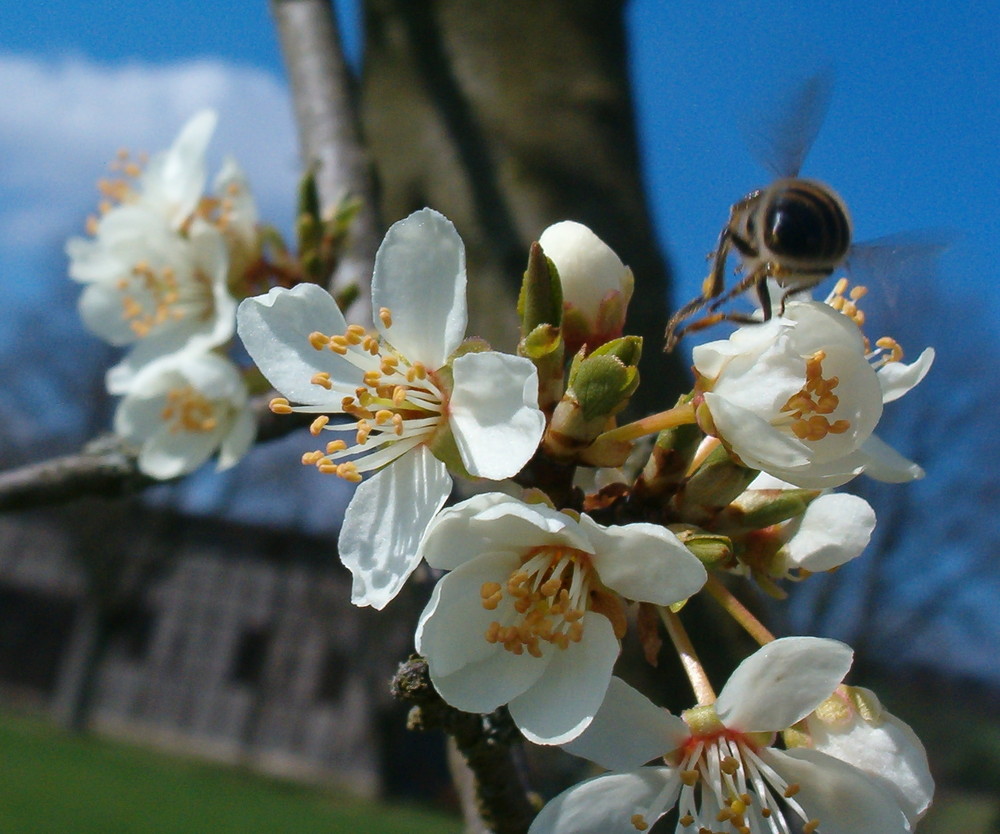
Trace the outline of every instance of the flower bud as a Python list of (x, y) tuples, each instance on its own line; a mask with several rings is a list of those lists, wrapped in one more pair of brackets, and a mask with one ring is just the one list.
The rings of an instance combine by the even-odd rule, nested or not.
[(542, 233), (539, 242), (546, 256), (556, 267), (561, 282), (564, 308), (562, 329), (568, 352), (575, 352), (584, 344), (591, 350), (621, 335), (634, 283), (632, 272), (611, 249), (587, 227), (574, 221), (563, 221), (550, 226)]
[(543, 443), (547, 453), (558, 460), (567, 461), (577, 459), (595, 466), (620, 466), (631, 449), (631, 443), (626, 441), (610, 442), (607, 448), (584, 454), (597, 437), (614, 425), (613, 417), (626, 406), (639, 381), (637, 365), (641, 352), (642, 339), (636, 337), (624, 337), (604, 345), (588, 356), (584, 356), (582, 351), (575, 357), (570, 369), (567, 389), (555, 410)]

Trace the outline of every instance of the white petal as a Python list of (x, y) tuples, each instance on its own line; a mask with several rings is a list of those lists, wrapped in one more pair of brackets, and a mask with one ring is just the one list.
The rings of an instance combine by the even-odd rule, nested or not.
[(859, 770), (837, 759), (814, 750), (799, 748), (787, 751), (765, 748), (759, 755), (789, 783), (797, 784), (801, 790), (794, 797), (810, 818), (819, 819), (819, 832), (831, 834), (907, 834), (911, 829), (893, 794)]
[(145, 474), (157, 479), (168, 479), (192, 472), (202, 465), (216, 449), (220, 441), (219, 431), (199, 432), (174, 432), (165, 426), (160, 429), (141, 446), (138, 462), (139, 469)]
[(754, 413), (731, 402), (726, 398), (712, 392), (706, 392), (704, 397), (720, 437), (725, 440), (748, 466), (766, 470), (777, 467), (783, 469), (807, 465), (810, 459), (810, 451), (805, 444), (779, 431)]
[(843, 485), (865, 471), (865, 467), (870, 463), (870, 457), (860, 449), (838, 459), (819, 463), (813, 462), (800, 467), (784, 468), (769, 465), (769, 472), (794, 486), (810, 489), (828, 489)]
[(105, 282), (95, 282), (86, 286), (78, 301), (78, 312), (86, 328), (109, 344), (119, 346), (130, 344), (138, 339), (136, 334), (129, 325), (129, 320), (122, 315), (123, 307), (123, 295), (121, 291)]
[(136, 344), (119, 363), (109, 369), (106, 375), (106, 386), (109, 393), (115, 395), (124, 395), (135, 389), (135, 379), (151, 365), (160, 360), (169, 360), (171, 356), (177, 355), (190, 342), (191, 334), (189, 330), (177, 327), (156, 336), (144, 339)]
[(732, 674), (718, 697), (716, 708), (719, 717), (727, 727), (744, 732), (764, 731), (771, 732), (784, 730), (814, 710), (817, 705), (830, 696), (850, 669), (853, 653), (850, 647), (838, 641), (822, 638), (798, 636), (781, 638), (763, 646), (743, 661)]
[(393, 599), (419, 562), (419, 542), (428, 524), (447, 499), (453, 485), (446, 467), (423, 446), (418, 446), (360, 484), (346, 511), (339, 538), (339, 556), (353, 574), (352, 603), (361, 606), (371, 606), (380, 610)]
[(392, 225), (377, 251), (372, 282), (372, 309), (388, 308), (392, 315), (392, 326), (385, 330), (379, 321), (376, 326), (390, 344), (411, 361), (420, 361), (433, 371), (442, 367), (464, 337), (467, 324), (465, 248), (453, 224), (438, 212), (425, 208)]
[(662, 757), (681, 746), (690, 735), (690, 730), (682, 720), (652, 703), (649, 699), (617, 677), (612, 677), (604, 699), (593, 720), (579, 737), (561, 746), (568, 752), (590, 760), (607, 769), (623, 771), (636, 768), (658, 757)]
[(490, 351), (463, 355), (453, 362), (454, 388), (450, 403), (450, 422), (463, 462), (471, 475), (499, 480), (516, 475), (534, 453), (541, 439), (545, 424), (545, 417), (538, 407), (538, 387), (537, 372), (531, 360)]
[(142, 200), (165, 212), (171, 223), (175, 228), (180, 226), (195, 208), (203, 192), (206, 179), (205, 154), (217, 122), (217, 117), (214, 111), (206, 109), (198, 112), (183, 127), (169, 150), (154, 157), (141, 178)]
[(523, 694), (511, 700), (509, 706), (511, 717), (528, 740), (540, 744), (563, 744), (577, 737), (592, 720), (604, 698), (615, 661), (620, 651), (620, 646), (609, 620), (602, 615), (587, 611), (582, 619), (583, 635), (579, 643), (570, 643), (566, 650), (553, 649), (545, 674)]
[(558, 271), (564, 300), (579, 310), (591, 323), (595, 322), (602, 301), (609, 292), (621, 291), (628, 282), (629, 272), (615, 252), (586, 226), (578, 222), (566, 220), (546, 227), (538, 240), (546, 256), (555, 264)]
[[(441, 511), (429, 526), (420, 547), (422, 557), (431, 566), (440, 569), (451, 570), (485, 552), (500, 549), (519, 549), (521, 543), (508, 541), (505, 535), (506, 526), (493, 524), (476, 524), (475, 520), (482, 511), (497, 506), (512, 505), (512, 511), (517, 512), (525, 505), (516, 499), (503, 493), (483, 493)], [(536, 542), (538, 536), (532, 535), (529, 540)], [(571, 521), (567, 516), (563, 516), (567, 524)]]
[(707, 575), (701, 563), (680, 541), (675, 534), (655, 524), (639, 523), (604, 528), (585, 515), (581, 515), (580, 525), (593, 543), (593, 564), (604, 584), (629, 599), (663, 605), (671, 605), (695, 594), (705, 583)]
[(220, 471), (230, 468), (246, 455), (256, 436), (257, 424), (253, 411), (246, 407), (239, 413), (230, 429), (223, 439), (219, 451), (219, 457), (217, 467)]
[(695, 346), (692, 351), (693, 363), (699, 374), (711, 380), (716, 379), (735, 357), (742, 355), (754, 355), (762, 353), (774, 344), (780, 334), (790, 328), (790, 323), (782, 318), (776, 317), (766, 322), (740, 328), (727, 338)]
[(883, 402), (888, 403), (900, 398), (919, 383), (926, 375), (935, 359), (935, 352), (933, 348), (926, 348), (914, 362), (908, 365), (901, 362), (889, 362), (876, 373), (883, 393)]
[(342, 358), (326, 349), (315, 350), (307, 338), (315, 330), (329, 336), (342, 334), (347, 328), (343, 316), (332, 297), (318, 285), (301, 284), (290, 290), (275, 288), (265, 295), (248, 298), (240, 304), (237, 315), (238, 332), (248, 352), (261, 371), (276, 389), (293, 402), (308, 404), (331, 403), (331, 411), (339, 411), (343, 393), (327, 390), (311, 383), (312, 376), (320, 372), (328, 372), (333, 380), (353, 389), (361, 383), (361, 371)]
[(513, 611), (512, 603), (507, 599), (494, 611), (483, 608), (480, 590), (484, 582), (505, 580), (520, 562), (515, 553), (489, 553), (469, 561), (444, 576), (436, 585), (430, 601), (421, 616), (416, 635), (416, 649), (427, 658), (432, 683), (446, 702), (459, 709), (470, 712), (489, 712), (526, 691), (545, 673), (551, 656), (557, 650), (545, 643), (540, 659), (526, 653), (517, 655), (504, 649), (502, 645), (488, 642), (484, 635), (490, 622), (509, 618)]
[(544, 545), (560, 545), (574, 548), (590, 553), (593, 549), (589, 538), (578, 523), (571, 516), (543, 504), (529, 504), (515, 500), (509, 503), (497, 503), (480, 511), (474, 519), (473, 526), (482, 530), (489, 529), (497, 542), (507, 546), (532, 547)]
[(837, 567), (858, 556), (869, 543), (876, 521), (874, 510), (865, 500), (857, 496), (843, 493), (821, 495), (810, 504), (804, 514), (788, 528), (795, 531), (782, 550), (792, 565), (815, 572), (828, 570)]
[[(880, 780), (892, 791), (911, 824), (915, 825), (930, 805), (934, 790), (934, 782), (929, 769), (926, 752), (921, 742), (909, 726), (894, 716), (883, 710), (875, 724), (871, 724), (856, 714), (846, 727), (830, 726), (812, 716), (807, 721), (814, 749), (843, 761)], [(877, 703), (874, 694), (866, 691), (868, 696)]]
[(864, 468), (865, 474), (877, 480), (890, 483), (903, 483), (922, 478), (925, 474), (923, 469), (916, 463), (907, 459), (875, 435), (871, 435), (863, 444), (860, 451), (867, 457)]
[(229, 201), (229, 207), (226, 214), (227, 220), (227, 231), (234, 231), (243, 241), (251, 241), (255, 235), (255, 227), (258, 220), (258, 211), (245, 175), (241, 167), (233, 157), (227, 155), (213, 183), (213, 191)]
[(626, 773), (606, 774), (589, 779), (561, 793), (545, 806), (529, 828), (529, 834), (636, 834), (636, 829), (631, 821), (633, 814), (642, 813), (654, 805), (662, 810), (645, 820), (651, 826), (676, 803), (681, 784), (677, 772), (665, 767), (647, 767)]

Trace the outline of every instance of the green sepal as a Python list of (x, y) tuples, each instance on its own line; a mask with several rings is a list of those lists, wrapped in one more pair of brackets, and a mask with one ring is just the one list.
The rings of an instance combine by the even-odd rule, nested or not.
[(626, 366), (617, 356), (610, 355), (588, 357), (580, 366), (570, 386), (576, 395), (582, 409), (583, 418), (588, 422), (597, 418), (611, 415), (618, 411), (638, 385), (638, 368)]
[(683, 497), (684, 503), (707, 507), (724, 507), (745, 492), (748, 486), (759, 474), (758, 470), (748, 468), (733, 460), (728, 451), (721, 444), (713, 450), (693, 475), (685, 483)]
[(534, 361), (541, 360), (553, 355), (562, 348), (562, 341), (560, 329), (556, 326), (542, 323), (538, 325), (521, 340), (518, 349), (518, 354)]
[(730, 514), (738, 514), (738, 524), (747, 529), (761, 529), (790, 520), (803, 514), (810, 503), (823, 493), (819, 490), (797, 489), (785, 490), (749, 490), (735, 500), (730, 510)]
[(557, 269), (552, 261), (545, 256), (540, 244), (534, 241), (529, 249), (528, 263), (524, 275), (518, 299), (517, 310), (521, 323), (521, 337), (526, 337), (540, 325), (560, 326), (562, 321), (563, 303), (562, 289)]

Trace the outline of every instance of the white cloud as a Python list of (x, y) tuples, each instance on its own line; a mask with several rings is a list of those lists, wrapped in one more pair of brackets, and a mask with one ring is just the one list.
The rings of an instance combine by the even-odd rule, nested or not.
[(263, 70), (209, 59), (160, 65), (132, 62), (113, 65), (99, 64), (84, 58), (53, 60), (0, 53), (0, 89), (5, 91), (4, 107), (0, 109), (0, 152), (5, 163), (0, 167), (0, 260), (4, 252), (50, 245), (68, 230), (81, 230), (85, 216), (97, 203), (95, 184), (120, 146), (135, 151), (155, 151), (167, 146), (186, 119), (202, 106), (213, 106), (221, 118), (209, 158), (216, 169), (224, 153), (232, 153), (246, 170), (266, 220), (282, 228), (290, 227), (298, 162), (290, 99), (285, 84)]

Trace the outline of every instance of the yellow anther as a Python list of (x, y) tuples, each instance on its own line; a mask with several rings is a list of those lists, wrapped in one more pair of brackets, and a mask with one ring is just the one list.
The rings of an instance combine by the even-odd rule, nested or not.
[(289, 414), (293, 412), (293, 409), (287, 399), (282, 397), (271, 398), (269, 405), (269, 409), (276, 414)]
[(327, 459), (325, 459), (316, 463), (318, 471), (323, 474), (331, 474), (336, 475), (338, 472), (339, 465), (332, 462)]
[(390, 310), (385, 307), (379, 309), (378, 316), (384, 328), (390, 328), (392, 324), (392, 318)]
[(700, 776), (699, 770), (694, 769), (684, 770), (680, 772), (680, 779), (683, 784), (689, 787), (693, 787), (698, 783)]
[(734, 816), (741, 816), (746, 813), (747, 806), (741, 799), (737, 798), (737, 799), (732, 800), (729, 807), (731, 812)]
[(381, 426), (388, 422), (390, 422), (395, 415), (392, 411), (385, 409), (380, 409), (375, 414), (375, 421), (376, 425)]
[(357, 445), (364, 445), (369, 437), (372, 430), (372, 425), (365, 420), (360, 420), (357, 425), (356, 441)]
[(881, 337), (876, 342), (876, 346), (883, 350), (888, 351), (890, 355), (883, 360), (886, 362), (896, 362), (901, 361), (904, 355), (902, 348), (896, 340), (890, 337)]
[(403, 386), (399, 385), (394, 387), (392, 394), (392, 401), (394, 406), (398, 408), (405, 402), (407, 394), (407, 389)]
[(326, 444), (326, 454), (333, 454), (346, 449), (347, 445), (345, 441), (341, 439), (330, 441)]
[(802, 830), (803, 834), (813, 834), (818, 828), (820, 823), (818, 819), (811, 819), (810, 821), (803, 825)]
[(329, 373), (325, 372), (320, 372), (313, 375), (311, 379), (311, 383), (322, 387), (327, 390), (331, 390), (333, 386)]
[(683, 827), (687, 827), (691, 826), (695, 822), (694, 818), (690, 814), (686, 814), (678, 819), (678, 823)]
[(720, 763), (720, 768), (725, 774), (732, 775), (740, 768), (740, 762), (737, 758), (730, 756), (725, 756)]
[(631, 823), (634, 828), (639, 831), (645, 831), (650, 827), (642, 814), (634, 814), (631, 818)]
[(182, 431), (195, 432), (206, 432), (214, 430), (218, 424), (213, 404), (202, 394), (191, 386), (187, 385), (167, 392), (165, 406), (161, 412), (161, 418), (166, 422), (170, 422), (170, 431), (175, 434)]
[(320, 434), (324, 427), (328, 424), (330, 419), (328, 415), (318, 415), (313, 421), (310, 426), (310, 432), (315, 436)]
[(93, 236), (97, 235), (99, 226), (99, 219), (94, 215), (90, 215), (86, 218), (85, 227), (86, 234)]
[(491, 597), (502, 590), (500, 583), (493, 581), (489, 581), (482, 584), (480, 592), (483, 599)]
[(312, 347), (317, 350), (321, 350), (328, 346), (331, 338), (318, 331), (314, 331), (309, 334), (308, 339), (309, 342)]
[(348, 326), (344, 336), (345, 340), (350, 344), (356, 345), (361, 343), (364, 338), (367, 334), (365, 329), (361, 325), (353, 324)]
[(552, 578), (541, 584), (539, 589), (543, 596), (550, 597), (555, 596), (562, 586), (562, 580), (558, 578)]
[(350, 482), (359, 482), (362, 480), (362, 476), (357, 470), (356, 464), (352, 462), (348, 462), (338, 465), (336, 474), (341, 478)]
[(369, 370), (364, 375), (362, 380), (365, 385), (372, 388), (377, 386), (381, 378), (381, 373), (377, 370)]
[(783, 793), (785, 798), (790, 798), (796, 795), (801, 789), (799, 784), (795, 783), (790, 783), (785, 789)]
[(303, 465), (314, 465), (324, 456), (317, 450), (308, 452), (302, 454), (301, 461)]
[(499, 633), (501, 629), (500, 623), (496, 621), (492, 621), (485, 632), (485, 638), (489, 643), (494, 644), (499, 641)]
[(398, 436), (402, 436), (404, 432), (404, 421), (402, 415), (398, 414), (393, 414), (392, 421), (394, 428), (394, 433)]

